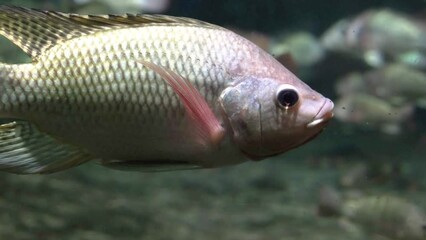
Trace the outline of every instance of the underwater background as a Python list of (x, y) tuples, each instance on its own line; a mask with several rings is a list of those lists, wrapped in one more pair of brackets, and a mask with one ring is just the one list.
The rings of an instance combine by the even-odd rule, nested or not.
[[(90, 240), (127, 239), (237, 239), (257, 240), (280, 239), (426, 239), (426, 4), (425, 0), (318, 1), (296, 0), (99, 0), (42, 0), (38, 1), (0, 0), (0, 4), (4, 4), (86, 14), (126, 13), (155, 13), (196, 18), (229, 28), (248, 38), (272, 54), (314, 89), (336, 102), (336, 117), (316, 139), (288, 153), (267, 160), (218, 169), (153, 173), (131, 172), (113, 170), (90, 163), (65, 171), (48, 175), (19, 175), (0, 173), (0, 239), (85, 239)], [(28, 57), (3, 37), (0, 42), (0, 59), (5, 62), (14, 63), (29, 61)]]

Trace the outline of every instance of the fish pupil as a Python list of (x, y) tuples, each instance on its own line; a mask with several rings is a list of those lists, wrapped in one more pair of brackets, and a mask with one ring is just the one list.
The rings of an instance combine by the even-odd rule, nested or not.
[(289, 107), (293, 106), (298, 102), (299, 98), (298, 94), (295, 90), (291, 89), (284, 89), (279, 92), (277, 96), (277, 99), (280, 105), (286, 108)]

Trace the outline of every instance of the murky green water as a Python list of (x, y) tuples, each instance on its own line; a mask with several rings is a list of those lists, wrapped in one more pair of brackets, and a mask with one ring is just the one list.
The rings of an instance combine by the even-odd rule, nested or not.
[[(7, 239), (214, 239), (245, 239), (249, 240), (286, 239), (426, 239), (426, 158), (426, 109), (412, 100), (406, 104), (413, 108), (409, 116), (397, 121), (397, 132), (382, 127), (388, 123), (386, 117), (379, 125), (369, 120), (353, 122), (334, 119), (319, 137), (307, 144), (284, 155), (259, 162), (251, 162), (236, 166), (219, 169), (154, 173), (127, 172), (112, 170), (90, 163), (63, 172), (47, 175), (16, 175), (0, 172), (0, 239)], [(425, 32), (426, 24), (424, 16), (426, 5), (425, 1), (331, 1), (323, 2), (286, 0), (252, 1), (223, 0), (219, 1), (175, 0), (159, 11), (164, 14), (193, 17), (234, 29), (271, 51), (295, 32), (311, 33), (314, 49), (322, 35), (331, 25), (343, 18), (355, 16), (368, 9), (389, 8), (416, 18), (420, 22), (417, 26)], [(308, 45), (297, 46), (303, 39), (284, 43), (294, 57), (298, 54), (303, 57), (292, 60), (295, 72), (313, 88), (336, 101), (341, 97), (335, 87), (342, 77), (353, 71), (363, 73), (380, 68), (360, 57), (361, 49), (347, 54), (320, 49), (321, 57), (316, 57), (315, 51), (305, 51)], [(88, 1), (84, 4), (64, 0), (24, 1), (4, 1), (0, 3), (37, 8), (88, 13), (102, 13), (126, 11), (140, 12), (134, 5), (125, 6), (125, 0), (119, 7), (106, 1)], [(30, 61), (6, 40), (1, 40), (0, 57), (6, 63)], [(416, 64), (426, 55), (426, 49), (421, 46), (414, 49)], [(384, 66), (396, 62), (400, 55), (386, 56)], [(426, 76), (426, 67), (409, 66)], [(392, 98), (382, 100), (395, 106)]]

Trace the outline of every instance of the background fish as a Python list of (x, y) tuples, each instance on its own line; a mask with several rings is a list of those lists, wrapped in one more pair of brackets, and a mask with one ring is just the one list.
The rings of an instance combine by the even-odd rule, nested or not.
[(416, 239), (425, 239), (425, 225), (426, 217), (424, 212), (419, 207), (404, 199), (391, 196), (368, 196), (357, 199), (349, 200), (343, 204), (342, 211), (344, 216), (350, 221), (357, 223), (369, 232), (395, 239), (413, 240)]
[(374, 69), (364, 72), (353, 72), (339, 79), (336, 85), (336, 92), (340, 97), (337, 101), (339, 106), (336, 115), (338, 119), (344, 122), (350, 122), (371, 128), (379, 128), (385, 133), (401, 133), (401, 126), (409, 126), (409, 120), (415, 118), (415, 113), (420, 111), (425, 108), (426, 90), (426, 77), (425, 73), (414, 68), (401, 64), (393, 63), (380, 68)]
[(351, 73), (339, 80), (336, 85), (336, 92), (341, 96), (359, 93), (361, 92), (370, 94), (385, 100), (394, 105), (400, 105), (408, 103), (416, 104), (420, 107), (423, 107), (422, 102), (424, 102), (426, 98), (426, 74), (423, 72), (406, 66), (401, 64), (390, 64), (382, 68), (376, 69), (362, 73), (357, 72)]
[(320, 216), (327, 217), (339, 217), (339, 224), (349, 232), (356, 232), (360, 233), (364, 230), (370, 235), (378, 235), (387, 239), (421, 240), (425, 238), (425, 230), (426, 216), (423, 209), (407, 200), (399, 197), (389, 195), (369, 196), (364, 196), (358, 192), (347, 193), (343, 195), (335, 188), (331, 186), (322, 186), (319, 191), (318, 208)]
[(303, 144), (318, 134), (332, 116), (333, 103), (307, 86), (269, 55), (247, 40), (221, 27), (192, 19), (163, 16), (137, 15), (111, 16), (86, 16), (3, 6), (0, 10), (0, 33), (11, 40), (33, 58), (33, 63), (12, 65), (0, 64), (0, 118), (14, 120), (0, 126), (0, 169), (17, 173), (41, 173), (58, 171), (94, 159), (100, 159), (105, 166), (115, 167), (169, 169), (222, 166), (242, 162), (247, 158), (260, 159), (282, 153)]
[(425, 42), (426, 38), (425, 21), (422, 19), (417, 19), (389, 9), (373, 9), (364, 12), (353, 18), (343, 19), (332, 26), (322, 35), (322, 42), (325, 48), (334, 51), (351, 53), (355, 55), (361, 54), (366, 63), (375, 67), (383, 66), (388, 62), (397, 60), (413, 66), (424, 67), (423, 60), (419, 61), (416, 59), (423, 59), (425, 54), (426, 48)]
[(78, 9), (79, 13), (99, 14), (108, 13), (137, 13), (144, 12), (155, 13), (159, 13), (163, 12), (168, 8), (170, 4), (170, 0), (126, 0), (122, 1), (104, 0), (73, 0), (72, 3), (74, 3), (76, 8)]
[(384, 132), (390, 134), (398, 134), (401, 130), (400, 124), (411, 117), (414, 111), (414, 107), (410, 104), (406, 104), (401, 106), (396, 107), (384, 100), (368, 94), (359, 93), (345, 96), (337, 100), (336, 105), (336, 118), (341, 121), (350, 123), (354, 123), (366, 128), (378, 128)]

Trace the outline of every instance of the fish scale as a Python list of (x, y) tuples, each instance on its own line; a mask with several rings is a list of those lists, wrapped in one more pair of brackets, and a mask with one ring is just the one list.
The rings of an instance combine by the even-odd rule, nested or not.
[[(160, 42), (164, 43), (165, 39), (159, 39), (157, 32), (162, 32), (156, 27), (148, 27), (152, 29), (144, 30), (147, 37), (141, 36), (137, 38), (131, 37), (127, 39), (119, 37), (120, 41), (115, 38), (123, 34), (119, 32), (112, 32), (101, 37), (104, 49), (90, 50), (94, 41), (91, 37), (83, 37), (55, 47), (40, 57), (43, 61), (38, 62), (33, 69), (23, 68), (16, 66), (10, 73), (9, 78), (18, 79), (14, 72), (24, 72), (24, 76), (18, 83), (21, 88), (29, 89), (35, 93), (48, 91), (48, 95), (42, 95), (52, 101), (57, 95), (68, 100), (70, 105), (63, 110), (68, 111), (80, 106), (87, 106), (96, 102), (96, 100), (108, 103), (105, 110), (107, 111), (127, 96), (132, 95), (139, 96), (137, 102), (146, 108), (151, 114), (142, 115), (146, 117), (155, 116), (154, 120), (165, 116), (170, 109), (175, 117), (182, 117), (184, 111), (181, 107), (175, 110), (178, 100), (175, 95), (159, 77), (135, 62), (139, 59), (146, 59), (150, 56), (153, 62), (160, 62), (172, 69), (183, 69), (180, 74), (195, 82), (195, 86), (199, 87), (201, 91), (210, 103), (218, 96), (220, 82), (211, 80), (219, 80), (219, 74), (211, 75), (212, 71), (203, 71), (202, 66), (196, 65), (199, 61), (184, 66), (184, 56), (169, 55), (168, 58), (160, 53), (167, 50), (149, 46), (161, 46)], [(87, 53), (98, 54), (101, 61), (97, 63), (86, 61)], [(19, 112), (19, 102), (26, 100), (19, 97), (20, 91), (15, 89), (12, 93), (16, 94), (16, 98), (19, 99), (17, 109), (11, 109), (11, 112)], [(169, 42), (167, 51), (176, 51), (178, 40)], [(142, 50), (135, 54), (128, 42), (138, 41), (137, 48)], [(184, 35), (194, 27), (186, 27), (173, 36)], [(26, 85), (30, 82), (36, 81), (41, 78), (45, 84), (39, 84), (36, 86)], [(81, 73), (88, 73), (92, 64), (100, 64), (97, 68), (88, 75)], [(122, 81), (126, 71), (131, 73), (126, 81)], [(141, 89), (129, 87), (132, 84), (141, 84)], [(141, 29), (131, 29), (135, 33), (125, 33), (130, 37)], [(79, 60), (82, 64), (77, 68), (72, 68)], [(157, 39), (147, 43), (144, 38)], [(109, 42), (119, 42), (119, 44), (106, 44)], [(214, 82), (214, 86), (208, 86), (209, 82)], [(4, 103), (14, 105), (13, 101)], [(134, 101), (127, 103), (133, 106)], [(201, 87), (207, 85), (207, 90)], [(209, 61), (217, 61), (217, 58)], [(89, 97), (88, 93), (95, 97)], [(152, 52), (145, 49), (152, 49)], [(43, 104), (44, 107), (50, 104)]]

